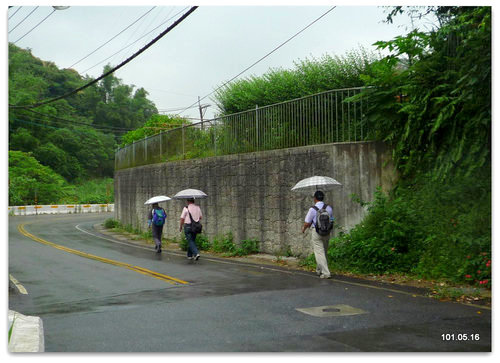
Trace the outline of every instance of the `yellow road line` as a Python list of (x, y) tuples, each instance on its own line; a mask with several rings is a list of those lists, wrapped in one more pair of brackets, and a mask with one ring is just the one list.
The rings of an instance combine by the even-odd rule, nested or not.
[(24, 228), (25, 224), (19, 224), (18, 227), (18, 231), (25, 236), (33, 240), (60, 250), (80, 256), (86, 258), (117, 266), (129, 269), (135, 272), (159, 279), (174, 285), (177, 284), (188, 284), (188, 282), (166, 275), (156, 272), (137, 266), (132, 265), (124, 262), (117, 261), (94, 255), (80, 251), (50, 242), (38, 237), (37, 237), (30, 233)]
[(14, 284), (17, 288), (21, 294), (28, 294), (27, 290), (24, 287), (19, 281), (10, 274), (9, 275), (10, 280), (14, 283)]

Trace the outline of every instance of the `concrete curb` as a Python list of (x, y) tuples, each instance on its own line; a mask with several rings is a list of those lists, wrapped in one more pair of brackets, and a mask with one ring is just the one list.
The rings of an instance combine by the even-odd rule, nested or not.
[(8, 352), (44, 352), (44, 338), (43, 323), (41, 318), (36, 316), (27, 316), (11, 310), (8, 311), (9, 332), (12, 329), (11, 337), (8, 343)]

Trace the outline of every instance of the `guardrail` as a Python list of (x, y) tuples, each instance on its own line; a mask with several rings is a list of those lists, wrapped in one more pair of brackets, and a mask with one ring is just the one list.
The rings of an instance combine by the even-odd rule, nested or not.
[(66, 205), (40, 205), (18, 206), (8, 206), (9, 215), (24, 215), (59, 214), (64, 214), (93, 213), (97, 213), (114, 212), (114, 204), (70, 204)]

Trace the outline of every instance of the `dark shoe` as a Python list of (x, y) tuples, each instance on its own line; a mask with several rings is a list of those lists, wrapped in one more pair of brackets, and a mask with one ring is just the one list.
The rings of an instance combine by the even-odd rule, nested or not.
[(201, 255), (197, 254), (194, 259), (197, 260), (199, 260), (200, 256)]
[(161, 247), (158, 247), (157, 249), (157, 253), (161, 253), (162, 249), (161, 251)]

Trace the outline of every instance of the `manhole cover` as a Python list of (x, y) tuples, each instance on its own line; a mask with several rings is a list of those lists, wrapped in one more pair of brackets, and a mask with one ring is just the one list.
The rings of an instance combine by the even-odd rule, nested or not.
[(366, 314), (367, 312), (361, 309), (355, 308), (351, 306), (347, 305), (339, 304), (341, 305), (325, 306), (314, 307), (304, 308), (297, 308), (296, 310), (306, 314), (318, 317), (325, 317), (344, 316), (353, 315)]

